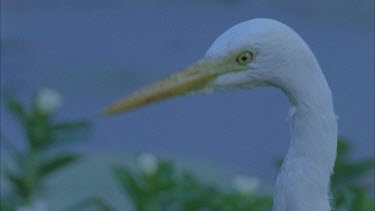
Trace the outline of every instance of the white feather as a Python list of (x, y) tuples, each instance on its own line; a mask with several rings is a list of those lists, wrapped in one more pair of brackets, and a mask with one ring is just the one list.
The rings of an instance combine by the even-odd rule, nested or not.
[(255, 19), (238, 24), (224, 32), (213, 44), (206, 53), (206, 58), (217, 59), (237, 51), (246, 50), (254, 52), (255, 56), (253, 60), (245, 71), (229, 73), (219, 76), (211, 86), (217, 88), (250, 87), (268, 85), (280, 88), (288, 97), (292, 107), (290, 115), (291, 121), (291, 139), (289, 149), (277, 179), (274, 198), (274, 211), (331, 211), (329, 200), (329, 182), (336, 156), (337, 128), (337, 123), (330, 89), (318, 63), (310, 49), (300, 36), (287, 26), (279, 22), (268, 19)]

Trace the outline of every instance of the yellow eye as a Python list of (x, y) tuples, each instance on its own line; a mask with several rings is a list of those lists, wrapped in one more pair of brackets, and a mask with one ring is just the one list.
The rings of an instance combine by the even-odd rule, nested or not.
[(243, 52), (238, 56), (236, 60), (237, 62), (238, 63), (242, 65), (245, 65), (250, 63), (253, 59), (253, 53), (249, 51), (244, 51), (246, 52)]

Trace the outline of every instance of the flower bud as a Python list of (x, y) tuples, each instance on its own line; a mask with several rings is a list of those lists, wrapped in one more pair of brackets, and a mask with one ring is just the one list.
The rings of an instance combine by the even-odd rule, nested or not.
[(155, 173), (157, 169), (158, 165), (158, 160), (154, 155), (145, 153), (140, 155), (139, 156), (137, 160), (138, 165), (141, 171), (145, 174), (150, 175)]
[(233, 186), (235, 190), (241, 193), (245, 193), (246, 194), (254, 192), (258, 188), (260, 184), (259, 180), (255, 177), (247, 177), (242, 175), (238, 175), (234, 177), (233, 182)]
[(56, 91), (51, 89), (45, 88), (44, 88), (37, 93), (35, 99), (35, 105), (37, 109), (43, 113), (48, 114), (55, 112), (61, 105), (62, 103), (62, 98), (60, 94)]

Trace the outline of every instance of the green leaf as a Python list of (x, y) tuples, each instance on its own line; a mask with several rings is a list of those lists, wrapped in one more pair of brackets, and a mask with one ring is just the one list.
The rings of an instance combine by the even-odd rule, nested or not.
[(90, 128), (91, 127), (89, 123), (85, 121), (75, 121), (73, 122), (65, 122), (53, 124), (50, 129), (54, 137), (55, 137), (54, 144), (64, 144), (73, 142), (79, 140), (85, 139), (87, 138), (89, 134)]
[(0, 211), (12, 211), (16, 210), (16, 208), (15, 204), (10, 203), (6, 200), (1, 199), (0, 204)]
[(349, 189), (344, 187), (342, 187), (334, 191), (334, 207), (338, 210), (343, 207), (348, 205), (352, 197), (352, 195)]
[(338, 140), (337, 157), (334, 169), (334, 173), (331, 180), (332, 188), (334, 191), (341, 188), (341, 186), (350, 186), (363, 176), (368, 172), (374, 169), (375, 159), (373, 158), (360, 161), (349, 161), (347, 157), (348, 157), (351, 147), (350, 143), (344, 139), (341, 138)]
[(341, 185), (346, 185), (350, 184), (354, 182), (371, 170), (374, 169), (375, 161), (374, 159), (368, 159), (366, 160), (361, 161), (354, 163), (338, 163), (335, 167), (334, 171), (334, 175), (332, 177), (332, 186), (334, 189), (337, 188)]
[(115, 177), (117, 181), (120, 185), (125, 193), (127, 193), (132, 200), (134, 204), (138, 209), (138, 210), (142, 210), (142, 209), (145, 205), (144, 201), (147, 196), (146, 197), (147, 192), (146, 194), (142, 189), (142, 188), (138, 183), (134, 176), (126, 169), (122, 167), (114, 167), (113, 171)]
[(69, 122), (61, 122), (53, 125), (52, 128), (56, 132), (61, 132), (68, 133), (73, 132), (79, 130), (86, 129), (90, 128), (90, 124), (88, 122), (84, 121), (73, 121)]
[(15, 119), (16, 119), (23, 125), (25, 124), (27, 117), (27, 113), (21, 103), (19, 102), (8, 94), (5, 94), (3, 95), (4, 103), (7, 109), (12, 115)]
[(375, 209), (375, 204), (373, 199), (368, 195), (367, 195), (365, 191), (359, 189), (355, 191), (355, 196), (352, 202), (349, 210), (352, 211), (374, 211)]
[[(251, 208), (254, 210), (261, 211), (272, 210), (273, 200), (271, 196), (262, 196), (264, 197), (259, 197), (253, 200), (252, 200), (251, 204)], [(249, 208), (248, 210), (250, 210)]]
[(174, 178), (175, 175), (173, 166), (171, 162), (161, 160), (161, 161), (158, 162), (158, 165), (156, 173), (151, 175), (143, 175), (142, 179), (143, 179), (145, 184), (145, 188), (149, 195), (154, 198), (157, 196), (154, 196), (160, 193), (160, 192), (167, 191), (173, 188), (176, 184), (176, 182)]
[(55, 123), (51, 123), (50, 119), (39, 116), (32, 115), (29, 119), (27, 126), (27, 136), (29, 141), (32, 148), (37, 150), (46, 149), (62, 144), (67, 144), (81, 139), (85, 139), (88, 135), (90, 126), (89, 123), (82, 121), (71, 122)]
[(65, 210), (74, 211), (90, 210), (105, 211), (113, 211), (114, 209), (104, 200), (99, 197), (92, 197), (83, 200)]
[(40, 165), (40, 169), (38, 173), (39, 178), (40, 180), (45, 177), (54, 172), (78, 160), (80, 157), (79, 155), (71, 154), (61, 154), (63, 155), (58, 155), (51, 159), (43, 162)]
[(27, 198), (32, 191), (31, 190), (28, 186), (26, 181), (24, 179), (22, 175), (18, 175), (14, 173), (8, 172), (6, 172), (6, 176), (9, 181), (11, 184), (15, 189), (16, 193), (22, 197), (23, 198)]
[(32, 149), (38, 150), (42, 149), (46, 147), (52, 142), (54, 138), (49, 127), (50, 122), (48, 118), (41, 118), (37, 115), (32, 114), (28, 119), (26, 127), (26, 131), (27, 137), (29, 144)]
[(351, 146), (350, 142), (345, 139), (341, 138), (338, 139), (337, 148), (337, 154), (336, 163), (338, 163), (346, 161), (347, 157), (350, 152)]

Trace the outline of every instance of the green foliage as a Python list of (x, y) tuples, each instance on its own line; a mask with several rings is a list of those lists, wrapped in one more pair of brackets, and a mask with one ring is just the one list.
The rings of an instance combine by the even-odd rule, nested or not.
[[(55, 111), (58, 107), (52, 104), (48, 107), (39, 107), (36, 97), (33, 98), (34, 103), (28, 109), (18, 101), (9, 95), (5, 94), (3, 98), (3, 103), (5, 107), (14, 118), (20, 125), (25, 135), (25, 142), (26, 148), (21, 150), (16, 147), (1, 134), (1, 145), (5, 147), (9, 155), (15, 162), (4, 169), (4, 175), (11, 185), (12, 190), (7, 197), (13, 200), (6, 199), (2, 195), (1, 202), (1, 210), (13, 210), (20, 205), (30, 205), (40, 192), (44, 183), (44, 180), (63, 168), (76, 162), (80, 156), (76, 154), (66, 153), (50, 153), (51, 148), (60, 144), (63, 145), (82, 139), (82, 134), (87, 134), (90, 125), (84, 121), (59, 122), (54, 120)], [(48, 94), (55, 94), (51, 90)], [(57, 105), (58, 102), (51, 102)], [(42, 96), (47, 98), (52, 96)]]
[(108, 203), (104, 200), (98, 197), (92, 197), (85, 199), (74, 205), (65, 210), (70, 211), (82, 211), (86, 210), (89, 211), (93, 210), (100, 211), (110, 211), (114, 210), (109, 203)]
[(334, 174), (332, 177), (332, 188), (338, 188), (344, 185), (347, 186), (348, 184), (351, 185), (371, 170), (373, 170), (375, 162), (374, 158), (366, 159), (358, 161), (350, 161), (348, 157), (349, 155), (351, 146), (348, 141), (343, 140), (339, 140), (338, 144), (337, 157), (334, 170)]
[(114, 169), (114, 176), (126, 194), (128, 195), (137, 211), (172, 211), (176, 210), (185, 211), (203, 210), (224, 211), (257, 210), (271, 210), (272, 204), (272, 197), (268, 194), (257, 194), (253, 191), (242, 193), (235, 190), (226, 189), (204, 183), (191, 173), (187, 171), (177, 171), (171, 162), (163, 160), (157, 160), (155, 171), (135, 170), (131, 171), (127, 168), (117, 166)]
[(38, 178), (39, 180), (43, 179), (48, 176), (52, 173), (74, 162), (78, 160), (80, 156), (75, 154), (62, 154), (55, 156), (52, 158), (43, 160), (40, 164), (40, 168), (38, 172)]
[(332, 190), (335, 198), (335, 204), (334, 204), (337, 209), (341, 208), (345, 208), (351, 211), (361, 210), (362, 211), (371, 211), (375, 210), (375, 203), (372, 197), (370, 196), (362, 185), (360, 185), (360, 180), (374, 170), (375, 166), (375, 159), (373, 158), (356, 161), (352, 161), (348, 158), (350, 154), (350, 149), (352, 148), (348, 141), (340, 139), (338, 143), (337, 157), (334, 170), (334, 174), (331, 179)]
[(4, 102), (6, 107), (8, 110), (13, 116), (15, 118), (21, 123), (24, 124), (26, 123), (27, 115), (27, 114), (22, 105), (22, 104), (13, 98), (8, 94), (4, 94), (3, 97)]
[[(9, 211), (15, 210), (22, 205), (30, 205), (40, 194), (46, 179), (51, 177), (60, 170), (80, 160), (81, 156), (77, 154), (58, 151), (59, 146), (67, 145), (86, 138), (88, 134), (90, 126), (86, 121), (56, 121), (54, 103), (43, 107), (35, 96), (31, 106), (27, 107), (9, 95), (4, 95), (3, 104), (9, 112), (20, 125), (25, 136), (25, 149), (16, 148), (1, 132), (0, 139), (2, 148), (11, 156), (13, 165), (6, 165), (1, 174), (10, 182), (12, 192), (8, 195), (1, 197), (1, 205), (0, 210)], [(190, 171), (178, 170), (171, 161), (160, 160), (151, 155), (143, 156), (137, 158), (137, 169), (123, 166), (115, 166), (112, 170), (114, 178), (134, 207), (138, 211), (241, 211), (245, 210), (268, 211), (272, 209), (272, 193), (261, 191), (262, 187), (255, 187), (251, 189), (247, 189), (210, 184), (196, 176)], [(336, 210), (361, 211), (371, 211), (375, 210), (374, 198), (368, 194), (368, 189), (361, 182), (369, 173), (374, 171), (375, 162), (374, 158), (352, 161), (349, 157), (352, 147), (347, 141), (340, 139), (338, 143), (337, 158), (331, 182), (333, 199), (333, 205)], [(107, 211), (115, 210), (110, 201), (106, 201), (98, 197), (94, 196), (83, 199), (79, 199), (77, 203), (65, 210), (74, 211), (92, 210)], [(283, 160), (279, 159), (275, 162), (280, 166)], [(42, 102), (48, 102), (45, 97)]]

